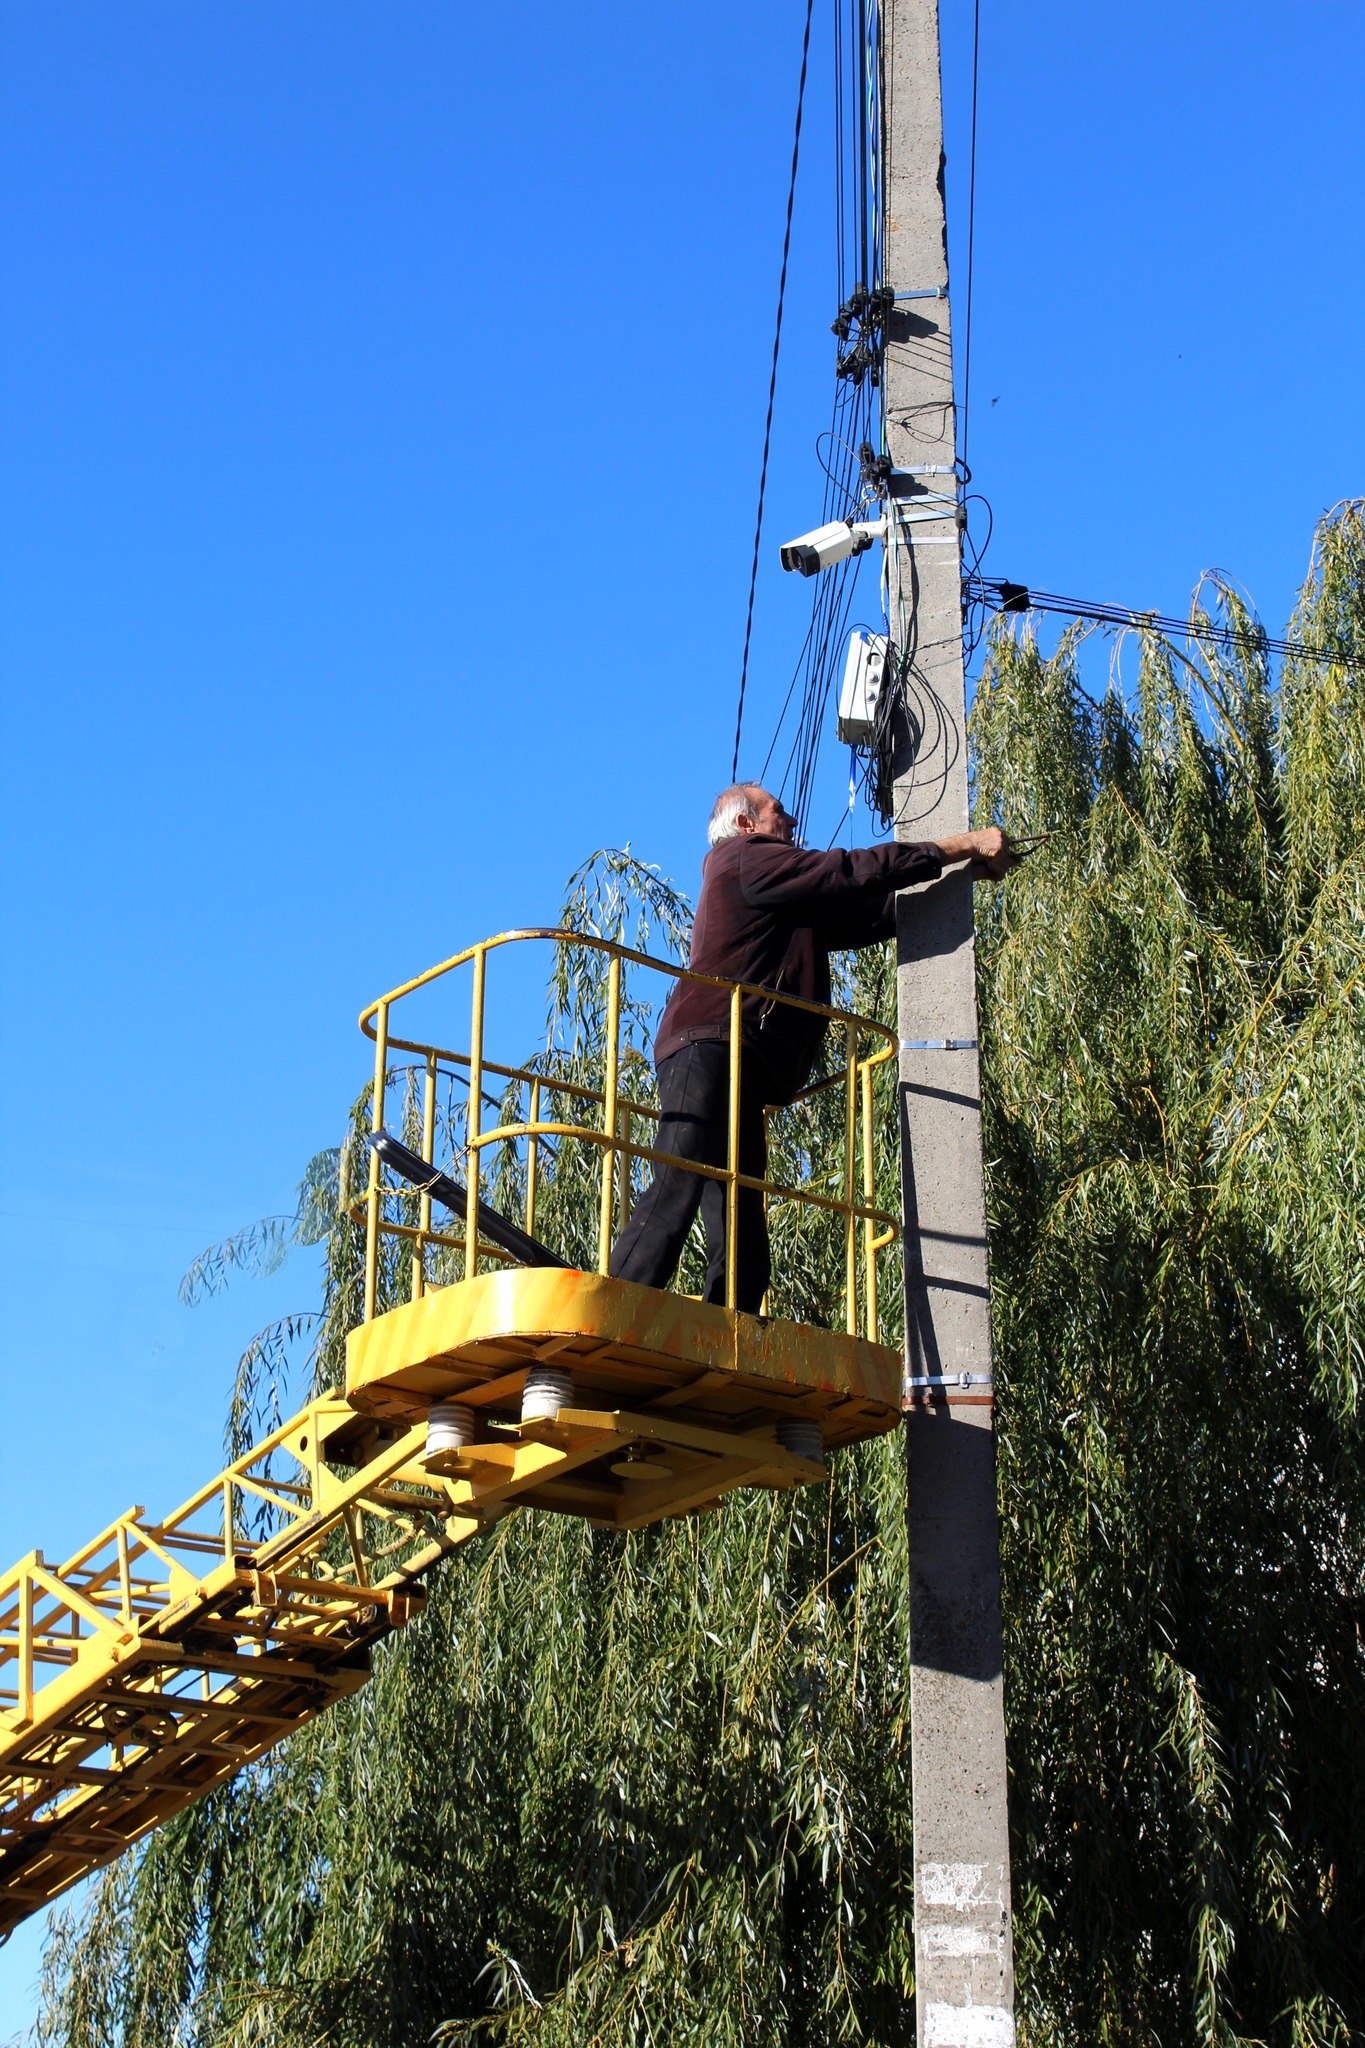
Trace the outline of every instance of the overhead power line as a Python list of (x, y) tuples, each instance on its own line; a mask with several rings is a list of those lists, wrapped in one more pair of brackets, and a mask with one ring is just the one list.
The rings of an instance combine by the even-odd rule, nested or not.
[[(838, 310), (831, 329), (836, 339), (833, 405), (829, 430), (817, 441), (817, 458), (826, 478), (820, 523), (866, 516), (876, 493), (863, 453), (880, 439), (881, 381), (892, 297), (881, 279), (883, 238), (881, 106), (883, 87), (880, 5), (870, 0), (835, 0), (834, 53)], [(806, 834), (829, 699), (844, 660), (862, 556), (856, 554), (814, 579), (811, 619), (762, 771), (775, 764), (780, 779), (773, 785)]]
[(761, 539), (784, 308), (799, 157), (814, 0), (807, 0), (789, 187), (764, 438), (744, 642), (732, 766), (732, 779), (737, 776)]
[(968, 460), (968, 436), (970, 415), (972, 317), (974, 262), (975, 189), (976, 173), (980, 26), (980, 0), (975, 0), (974, 10), (969, 167), (968, 225), (961, 450), (961, 458), (966, 477), (970, 479)]
[(1361, 658), (1343, 645), (1320, 646), (1268, 635), (1261, 629), (1220, 625), (1208, 620), (1178, 618), (1113, 605), (1063, 597), (1004, 580), (969, 576), (962, 585), (965, 603), (979, 603), (999, 612), (1020, 613), (1036, 611), (1120, 626), (1152, 629), (1170, 636), (1188, 636), (1230, 649), (1271, 653), (1290, 658), (1362, 666)]

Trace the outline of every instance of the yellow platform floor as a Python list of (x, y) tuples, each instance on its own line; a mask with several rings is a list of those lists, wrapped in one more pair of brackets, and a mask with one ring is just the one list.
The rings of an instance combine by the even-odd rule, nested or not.
[[(0, 1577), (0, 1935), (367, 1680), (371, 1647), (421, 1607), (421, 1578), (435, 1561), (517, 1507), (552, 1509), (621, 1530), (716, 1506), (735, 1487), (785, 1488), (822, 1482), (827, 1467), (783, 1448), (775, 1432), (785, 1418), (818, 1421), (826, 1450), (895, 1428), (901, 1416), (899, 1355), (850, 1336), (748, 1316), (586, 1273), (518, 1268), (435, 1291), (354, 1331), (348, 1341), (348, 1399), (319, 1398), (198, 1490), (175, 1514), (156, 1522), (135, 1507), (60, 1565), (32, 1552)], [(539, 1359), (571, 1372), (574, 1403), (551, 1420), (519, 1421), (525, 1371)], [(477, 1411), (476, 1441), (433, 1462), (424, 1455), (430, 1402), (455, 1397)], [(250, 1517), (266, 1511), (270, 1528), (249, 1534)]]
[[(784, 1450), (776, 1440), (779, 1422), (797, 1418), (819, 1423), (826, 1450), (889, 1431), (900, 1421), (900, 1354), (855, 1336), (725, 1310), (686, 1297), (574, 1270), (519, 1268), (481, 1276), (425, 1295), (351, 1332), (347, 1347), (347, 1396), (354, 1410), (377, 1426), (412, 1426), (435, 1400), (458, 1400), (477, 1411), (480, 1439), (435, 1467), (456, 1483), (453, 1505), (484, 1510), (501, 1498), (626, 1528), (715, 1503), (735, 1485), (782, 1487), (824, 1479), (824, 1467)], [(573, 1375), (574, 1403), (552, 1422), (518, 1424), (526, 1370), (547, 1361)], [(363, 1422), (350, 1426), (358, 1456), (369, 1450)]]

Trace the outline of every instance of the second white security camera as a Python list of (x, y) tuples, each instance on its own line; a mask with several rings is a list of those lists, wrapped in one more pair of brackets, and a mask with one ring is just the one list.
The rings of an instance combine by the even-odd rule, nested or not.
[(885, 521), (859, 522), (835, 520), (784, 545), (780, 549), (782, 567), (809, 576), (864, 551), (885, 534)]

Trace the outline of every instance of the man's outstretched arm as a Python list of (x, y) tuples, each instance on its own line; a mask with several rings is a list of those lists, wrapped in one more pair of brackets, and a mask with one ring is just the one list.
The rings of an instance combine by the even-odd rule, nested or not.
[[(825, 915), (818, 929), (823, 942), (830, 951), (862, 948), (895, 937), (897, 890), (873, 892), (865, 889), (860, 895)], [(995, 831), (955, 835), (936, 844), (946, 866), (971, 859), (973, 879), (997, 878), (1009, 869), (999, 865), (1005, 851), (996, 852), (991, 842), (1006, 837)], [(1010, 857), (1009, 865), (1015, 865), (1015, 857)]]
[(1015, 863), (1005, 833), (993, 827), (925, 843), (891, 842), (877, 847), (821, 852), (804, 851), (765, 836), (746, 839), (741, 853), (740, 882), (744, 899), (756, 909), (810, 910), (815, 921), (861, 901), (870, 892), (880, 893), (936, 878), (945, 866), (971, 860), (974, 875), (1000, 877)]

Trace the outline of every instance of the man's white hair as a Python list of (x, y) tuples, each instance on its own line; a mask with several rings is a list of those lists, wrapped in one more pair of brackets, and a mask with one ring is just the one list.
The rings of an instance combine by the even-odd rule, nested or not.
[(756, 799), (762, 792), (761, 785), (750, 782), (732, 784), (719, 794), (714, 804), (708, 828), (709, 844), (714, 847), (725, 841), (739, 836), (738, 820), (741, 816), (757, 819)]

